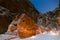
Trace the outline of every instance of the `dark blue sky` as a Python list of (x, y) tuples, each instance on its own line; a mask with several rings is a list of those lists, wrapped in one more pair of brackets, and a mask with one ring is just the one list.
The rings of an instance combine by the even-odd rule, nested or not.
[(38, 11), (43, 13), (54, 10), (58, 5), (59, 1), (60, 0), (30, 0), (35, 7)]

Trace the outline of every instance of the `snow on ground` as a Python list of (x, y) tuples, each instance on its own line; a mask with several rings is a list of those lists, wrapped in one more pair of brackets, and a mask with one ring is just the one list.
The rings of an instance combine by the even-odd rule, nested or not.
[(11, 35), (1, 34), (0, 36), (0, 40), (4, 40), (10, 37), (11, 37)]
[[(10, 39), (13, 40), (60, 40), (60, 34), (57, 35), (56, 32), (51, 32), (53, 31), (47, 33), (46, 31), (44, 34), (40, 34), (35, 36), (33, 36), (29, 38), (21, 39), (17, 37), (18, 38)], [(3, 34), (1, 35), (0, 36), (0, 40), (2, 40), (6, 39), (10, 37), (12, 37), (12, 35), (9, 35)]]

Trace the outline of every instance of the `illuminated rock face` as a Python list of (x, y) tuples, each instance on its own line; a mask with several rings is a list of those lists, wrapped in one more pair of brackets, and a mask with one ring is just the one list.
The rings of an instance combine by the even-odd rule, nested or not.
[(60, 10), (56, 10), (56, 12), (55, 12), (57, 15), (57, 23), (59, 27), (60, 25)]
[(35, 35), (35, 30), (36, 28), (32, 26), (34, 25), (32, 21), (32, 19), (28, 18), (25, 14), (24, 16), (21, 20), (19, 24), (17, 26), (19, 37), (22, 38), (31, 37), (29, 36)]
[[(17, 26), (18, 34), (18, 36), (21, 38), (25, 38), (30, 37), (34, 35), (38, 34), (42, 33), (40, 32), (44, 30), (39, 27), (34, 23), (33, 23), (32, 19), (28, 17), (25, 15), (21, 18), (20, 22), (18, 19), (19, 23)], [(36, 31), (37, 30), (39, 31)]]
[(60, 17), (58, 17), (57, 20), (58, 25), (60, 26)]

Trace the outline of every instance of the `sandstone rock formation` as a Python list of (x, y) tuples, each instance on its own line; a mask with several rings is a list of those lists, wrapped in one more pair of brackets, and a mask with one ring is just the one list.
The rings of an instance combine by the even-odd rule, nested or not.
[(19, 37), (21, 38), (25, 38), (30, 37), (37, 34), (40, 34), (45, 31), (45, 30), (34, 23), (31, 18), (24, 14), (21, 14), (23, 15), (19, 18), (17, 26), (18, 34)]
[[(8, 18), (10, 22), (10, 24), (12, 20), (14, 20), (16, 15), (20, 15), (19, 16), (24, 13), (30, 17), (30, 18), (34, 20), (35, 23), (37, 23), (37, 18), (39, 14), (39, 13), (31, 3), (29, 0), (0, 0), (0, 6), (5, 7), (3, 8), (9, 9), (6, 11), (10, 10), (8, 11), (12, 13), (7, 13), (6, 15), (7, 17), (6, 22)], [(1, 22), (3, 22), (2, 25), (4, 24), (3, 20), (1, 18)], [(2, 26), (0, 26), (3, 30), (5, 28)], [(7, 23), (6, 25), (8, 25)], [(3, 13), (4, 13), (4, 12), (3, 11)], [(4, 19), (5, 21), (5, 18)], [(7, 30), (7, 29), (6, 28), (6, 30)]]

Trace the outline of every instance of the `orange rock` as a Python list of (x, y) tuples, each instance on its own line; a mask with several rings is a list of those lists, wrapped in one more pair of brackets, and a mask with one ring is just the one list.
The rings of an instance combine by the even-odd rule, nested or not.
[(60, 18), (58, 16), (57, 21), (57, 22), (60, 27)]
[(33, 27), (34, 23), (33, 24), (32, 19), (28, 18), (27, 16), (23, 14), (24, 16), (20, 19), (22, 20), (18, 20), (21, 22), (17, 25), (18, 33), (18, 34), (20, 38), (24, 38), (29, 37), (35, 35), (35, 28)]
[[(30, 37), (34, 35), (42, 33), (44, 30), (34, 23), (33, 23), (32, 19), (28, 17), (24, 14), (23, 14), (21, 18), (18, 20), (20, 22), (17, 24), (18, 36), (21, 38), (25, 38)], [(20, 19), (21, 19), (21, 20), (20, 21)], [(36, 31), (37, 30), (39, 31)]]

